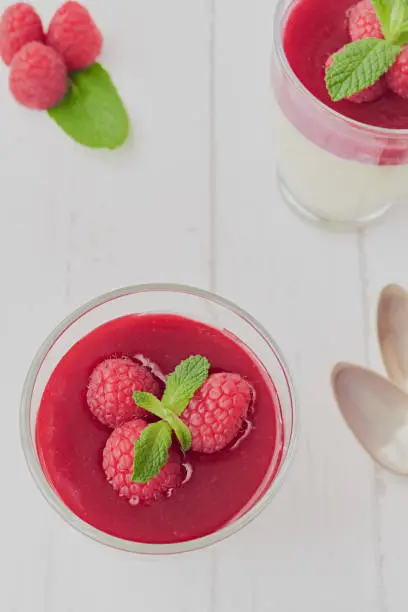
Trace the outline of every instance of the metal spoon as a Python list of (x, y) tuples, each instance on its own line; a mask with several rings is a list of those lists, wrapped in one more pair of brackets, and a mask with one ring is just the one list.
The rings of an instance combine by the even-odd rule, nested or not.
[(377, 322), (378, 336), (383, 361), (388, 374), (391, 380), (408, 394), (408, 293), (401, 287), (394, 284), (384, 288), (380, 295), (378, 306)]
[(383, 377), (370, 370), (350, 364), (341, 363), (336, 365), (332, 373), (332, 384), (336, 400), (346, 422), (358, 440), (372, 457), (376, 461), (385, 468), (400, 474), (408, 475), (408, 396), (395, 385)]

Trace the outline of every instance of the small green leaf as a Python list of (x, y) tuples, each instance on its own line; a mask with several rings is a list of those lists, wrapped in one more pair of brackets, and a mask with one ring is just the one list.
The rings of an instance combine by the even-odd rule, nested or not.
[(403, 24), (401, 33), (399, 35), (396, 39), (395, 42), (396, 45), (400, 45), (402, 46), (408, 43), (408, 21)]
[(383, 33), (386, 38), (389, 34), (389, 25), (391, 10), (391, 4), (390, 0), (371, 0), (378, 18), (381, 24)]
[(186, 452), (191, 448), (192, 442), (191, 432), (187, 426), (177, 415), (170, 411), (166, 411), (167, 413), (165, 419), (175, 433), (179, 441), (183, 451)]
[(385, 40), (370, 38), (348, 44), (333, 56), (332, 64), (326, 70), (326, 86), (333, 101), (339, 101), (365, 89), (376, 82), (388, 69), (394, 62), (401, 50), (400, 46), (391, 44)]
[(147, 392), (135, 391), (133, 394), (133, 399), (137, 405), (158, 417), (162, 419), (165, 418), (165, 414), (166, 412), (162, 403), (159, 399), (152, 394)]
[(208, 375), (210, 365), (207, 359), (199, 355), (190, 357), (179, 364), (175, 369), (173, 373), (169, 375), (166, 381), (166, 386), (162, 401), (165, 407), (178, 415), (182, 413), (189, 401), (205, 381)]
[(407, 0), (371, 0), (380, 23), (382, 31), (385, 38), (388, 42), (398, 45), (402, 35), (407, 28), (408, 14), (408, 5)]
[(388, 34), (387, 38), (388, 38), (390, 42), (395, 42), (400, 36), (403, 32), (404, 26), (408, 19), (408, 5), (407, 0), (393, 0), (391, 3), (391, 7), (389, 11), (389, 17), (387, 26)]
[(108, 73), (98, 62), (89, 67), (71, 75), (72, 83), (69, 91), (61, 103), (47, 111), (54, 120), (68, 135), (81, 144), (93, 148), (101, 148), (114, 149), (123, 145), (129, 135), (129, 122), (127, 114), (120, 97)]
[(150, 425), (143, 430), (139, 440), (135, 441), (134, 446), (134, 467), (132, 479), (134, 482), (145, 483), (158, 474), (167, 462), (168, 452), (172, 439), (171, 427), (165, 421), (160, 421)]

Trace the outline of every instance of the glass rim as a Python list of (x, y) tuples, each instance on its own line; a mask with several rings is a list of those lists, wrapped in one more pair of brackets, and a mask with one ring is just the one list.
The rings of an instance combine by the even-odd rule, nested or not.
[[(251, 315), (232, 302), (211, 292), (187, 285), (167, 283), (154, 283), (127, 286), (100, 295), (88, 301), (64, 318), (45, 339), (36, 353), (28, 370), (23, 386), (20, 405), (20, 440), (27, 465), (33, 479), (44, 498), (59, 515), (71, 526), (81, 533), (102, 544), (117, 549), (149, 556), (173, 554), (197, 550), (211, 545), (228, 537), (250, 523), (271, 501), (280, 487), (295, 456), (298, 436), (298, 413), (297, 402), (292, 375), (279, 347), (264, 327)], [(282, 370), (289, 391), (292, 426), (285, 456), (277, 473), (259, 500), (241, 517), (210, 534), (182, 542), (163, 544), (137, 542), (110, 535), (87, 523), (76, 515), (60, 498), (50, 485), (41, 467), (37, 454), (33, 437), (31, 433), (30, 414), (31, 401), (38, 374), (45, 359), (57, 340), (67, 329), (84, 315), (108, 302), (129, 295), (147, 292), (175, 292), (205, 299), (227, 309), (243, 319), (255, 329), (273, 352)]]
[(298, 0), (278, 0), (274, 15), (273, 35), (274, 39), (273, 45), (276, 55), (285, 71), (291, 80), (292, 84), (301, 92), (301, 94), (307, 97), (320, 109), (337, 120), (346, 123), (352, 127), (357, 128), (371, 134), (384, 137), (392, 137), (396, 139), (406, 139), (408, 136), (408, 129), (382, 128), (377, 126), (366, 124), (348, 117), (340, 113), (326, 105), (313, 94), (309, 90), (299, 79), (288, 62), (283, 46), (282, 33), (282, 21), (290, 7)]

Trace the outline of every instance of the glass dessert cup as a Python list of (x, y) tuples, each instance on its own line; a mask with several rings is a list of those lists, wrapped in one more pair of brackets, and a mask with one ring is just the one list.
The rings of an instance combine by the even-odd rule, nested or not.
[(284, 200), (295, 212), (305, 219), (333, 229), (354, 229), (378, 220), (395, 203), (408, 195), (408, 177), (406, 165), (408, 161), (408, 129), (387, 129), (361, 123), (337, 112), (316, 98), (300, 81), (289, 64), (284, 51), (283, 38), (286, 22), (297, 0), (279, 0), (274, 19), (274, 45), (272, 55), (272, 84), (275, 97), (275, 114), (278, 139), (278, 153), (277, 172), (279, 188)]
[[(294, 456), (296, 437), (296, 410), (293, 384), (287, 367), (279, 349), (266, 330), (249, 315), (233, 304), (213, 294), (197, 289), (175, 285), (156, 284), (123, 288), (98, 297), (79, 308), (58, 325), (41, 346), (30, 367), (23, 389), (20, 416), (20, 424), (23, 449), (29, 469), (39, 489), (47, 501), (65, 521), (82, 533), (105, 545), (135, 553), (156, 555), (185, 552), (210, 545), (231, 535), (253, 520), (270, 502), (282, 483)], [(125, 315), (149, 313), (174, 313), (212, 326), (240, 340), (263, 367), (272, 381), (276, 392), (280, 410), (281, 434), (280, 446), (276, 445), (275, 462), (257, 490), (257, 496), (229, 522), (217, 530), (203, 537), (178, 542), (159, 544), (138, 542), (113, 536), (89, 524), (77, 516), (61, 499), (50, 480), (44, 472), (36, 443), (36, 421), (44, 390), (57, 364), (76, 343), (101, 325)]]

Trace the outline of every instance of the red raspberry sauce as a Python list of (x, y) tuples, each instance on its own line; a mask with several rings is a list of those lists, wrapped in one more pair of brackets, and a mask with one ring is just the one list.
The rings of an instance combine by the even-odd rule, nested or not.
[[(259, 499), (259, 489), (272, 479), (281, 462), (282, 425), (279, 401), (273, 384), (261, 365), (247, 349), (228, 334), (198, 322), (175, 315), (153, 314), (149, 315), (127, 315), (100, 326), (75, 344), (61, 360), (51, 376), (43, 395), (36, 423), (36, 444), (42, 467), (49, 481), (65, 504), (84, 521), (109, 534), (129, 540), (148, 543), (172, 543), (192, 539), (212, 533), (228, 523), (246, 506)], [(168, 498), (156, 502), (149, 507), (133, 507), (118, 495), (107, 482), (102, 467), (102, 451), (111, 431), (92, 416), (86, 404), (86, 388), (90, 373), (99, 362), (112, 355), (133, 355), (141, 353), (157, 363), (165, 373), (170, 373), (179, 362), (192, 354), (206, 355), (214, 369), (240, 373), (250, 381), (256, 392), (256, 402), (252, 419), (253, 431), (233, 450), (226, 450), (207, 456), (189, 452), (186, 458), (193, 468), (192, 478)]]
[(332, 102), (326, 88), (324, 78), (324, 66), (328, 57), (347, 43), (351, 42), (348, 33), (347, 12), (350, 7), (356, 4), (356, 0), (297, 0), (291, 7), (283, 35), (283, 47), (288, 61), (292, 69), (302, 83), (312, 94), (329, 107), (346, 116), (362, 123), (390, 129), (408, 129), (408, 101), (400, 97), (389, 90), (382, 98), (374, 102), (358, 104), (348, 101)]

